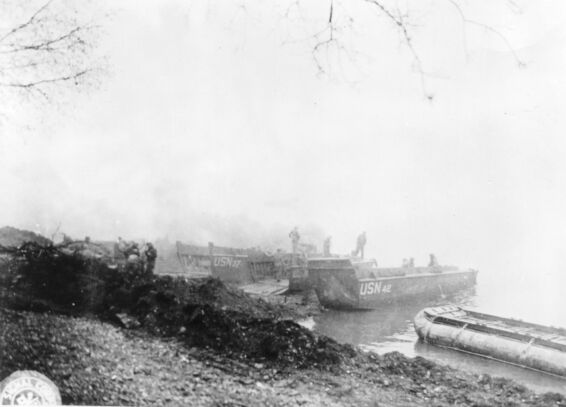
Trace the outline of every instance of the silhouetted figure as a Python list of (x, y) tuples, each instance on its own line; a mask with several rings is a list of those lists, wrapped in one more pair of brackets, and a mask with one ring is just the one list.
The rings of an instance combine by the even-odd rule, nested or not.
[(323, 245), (323, 253), (325, 257), (330, 257), (331, 241), (331, 236), (329, 236), (324, 240)]
[(154, 269), (157, 256), (157, 251), (153, 245), (151, 244), (153, 243), (147, 243), (144, 254), (145, 256), (145, 270), (147, 274), (152, 274)]
[(117, 244), (115, 247), (125, 258), (127, 262), (137, 262), (140, 258), (140, 252), (138, 244), (134, 242), (128, 242), (119, 237)]
[(295, 265), (297, 264), (297, 260), (298, 244), (300, 239), (300, 235), (298, 231), (298, 227), (294, 227), (292, 231), (288, 234), (291, 239), (292, 243), (292, 264)]
[(429, 267), (437, 267), (439, 265), (435, 255), (434, 254), (430, 254)]
[(367, 241), (366, 234), (365, 230), (358, 236), (355, 254), (357, 257), (359, 254), (362, 259), (364, 258), (364, 248)]
[(128, 245), (126, 241), (120, 237), (118, 237), (118, 241), (115, 245), (115, 255), (119, 255), (123, 256), (127, 261), (127, 256), (126, 252), (128, 248)]

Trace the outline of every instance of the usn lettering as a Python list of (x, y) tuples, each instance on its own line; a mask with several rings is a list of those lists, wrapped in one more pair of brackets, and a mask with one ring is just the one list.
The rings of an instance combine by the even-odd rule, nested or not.
[(224, 267), (239, 268), (242, 261), (238, 259), (231, 257), (215, 257), (214, 260), (214, 266), (219, 267)]
[(365, 282), (361, 284), (360, 289), (360, 295), (362, 296), (375, 294), (390, 293), (391, 291), (391, 284), (383, 284), (382, 281), (373, 281), (369, 282)]

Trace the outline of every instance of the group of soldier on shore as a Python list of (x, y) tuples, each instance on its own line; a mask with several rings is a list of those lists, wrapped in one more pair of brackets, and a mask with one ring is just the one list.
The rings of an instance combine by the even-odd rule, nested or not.
[(157, 250), (151, 242), (144, 243), (141, 248), (136, 242), (129, 242), (119, 237), (117, 242), (115, 245), (115, 253), (120, 253), (128, 263), (142, 262), (147, 273), (152, 273), (154, 269), (157, 256)]

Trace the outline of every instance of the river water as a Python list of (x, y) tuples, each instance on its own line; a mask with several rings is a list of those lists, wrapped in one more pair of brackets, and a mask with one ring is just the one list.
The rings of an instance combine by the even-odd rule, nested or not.
[(420, 343), (414, 329), (413, 318), (423, 307), (450, 304), (456, 304), (488, 313), (549, 325), (566, 327), (566, 299), (561, 294), (563, 284), (559, 289), (555, 286), (563, 282), (562, 276), (555, 273), (539, 273), (533, 278), (525, 278), (523, 274), (506, 276), (502, 273), (485, 274), (479, 273), (477, 286), (448, 297), (433, 300), (386, 306), (370, 311), (327, 311), (314, 318), (314, 330), (342, 342), (358, 345), (363, 349), (381, 354), (386, 352), (397, 351), (410, 357), (421, 356), (443, 364), (480, 374), (486, 373), (495, 376), (511, 378), (537, 392), (553, 391), (566, 394), (566, 379), (561, 378), (477, 356)]

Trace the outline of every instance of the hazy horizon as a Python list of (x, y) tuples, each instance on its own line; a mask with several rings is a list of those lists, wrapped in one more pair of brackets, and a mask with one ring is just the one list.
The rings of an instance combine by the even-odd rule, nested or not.
[(464, 32), (458, 15), (448, 2), (410, 3), (419, 24), (413, 39), (426, 71), (426, 92), (435, 95), (430, 102), (425, 96), (408, 50), (401, 44), (397, 32), (386, 19), (367, 12), (365, 5), (348, 5), (357, 25), (347, 33), (347, 44), (355, 44), (356, 59), (330, 57), (331, 75), (317, 75), (311, 44), (302, 33), (306, 26), (311, 34), (326, 19), (326, 6), (309, 6), (285, 20), (285, 4), (246, 3), (245, 7), (220, 1), (106, 1), (98, 7), (110, 10), (99, 52), (108, 56), (109, 76), (102, 79), (101, 89), (79, 96), (58, 108), (24, 109), (0, 125), (1, 182), (7, 192), (0, 199), (0, 223), (51, 235), (57, 227), (74, 237), (168, 239), (225, 245), (289, 244), (287, 233), (296, 225), (319, 248), (325, 235), (333, 236), (333, 252), (350, 253), (361, 230), (368, 233), (367, 255), (383, 265), (399, 266), (403, 258), (414, 257), (419, 265), (426, 263), (429, 253), (435, 253), (441, 262), (498, 273), (509, 279), (552, 271), (549, 284), (561, 287), (566, 280), (564, 253), (566, 237), (566, 147), (561, 98), (565, 89), (564, 2), (536, 3), (518, 2), (519, 12), (499, 3), (482, 2), (465, 8), (470, 17), (500, 29), (525, 65), (521, 68), (499, 36), (471, 25)]

